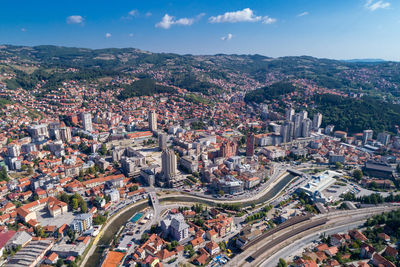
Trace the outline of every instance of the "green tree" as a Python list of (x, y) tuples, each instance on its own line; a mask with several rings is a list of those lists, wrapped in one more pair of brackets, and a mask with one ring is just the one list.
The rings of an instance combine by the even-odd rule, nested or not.
[(220, 196), (224, 196), (225, 194), (226, 193), (222, 190), (219, 190), (218, 193)]
[(6, 168), (2, 167), (4, 168), (1, 168), (0, 175), (0, 180), (7, 181), (9, 181), (9, 179)]
[(82, 199), (79, 201), (79, 206), (82, 213), (87, 213), (88, 210), (86, 202)]
[(280, 258), (277, 266), (280, 267), (287, 267), (287, 264), (285, 260), (281, 258)]
[(78, 199), (74, 198), (72, 198), (71, 204), (71, 208), (74, 210), (76, 210), (78, 207), (79, 206)]
[(363, 176), (363, 172), (361, 170), (357, 169), (353, 171), (353, 176), (357, 181), (358, 179), (358, 181), (362, 179)]
[(143, 233), (141, 237), (141, 241), (142, 243), (146, 242), (149, 238), (149, 235), (147, 233)]
[(74, 242), (76, 235), (75, 231), (73, 229), (69, 228), (67, 231), (67, 235), (72, 243), (73, 242)]
[(99, 153), (102, 155), (106, 155), (107, 153), (107, 148), (105, 144), (102, 144), (100, 150), (99, 148)]
[(60, 259), (57, 260), (56, 266), (58, 267), (62, 267), (64, 264), (64, 260), (60, 258)]
[(28, 169), (28, 173), (29, 175), (33, 175), (34, 171), (32, 167), (32, 166), (29, 165)]
[(338, 162), (335, 162), (335, 165), (336, 169), (342, 169), (343, 167), (342, 163)]

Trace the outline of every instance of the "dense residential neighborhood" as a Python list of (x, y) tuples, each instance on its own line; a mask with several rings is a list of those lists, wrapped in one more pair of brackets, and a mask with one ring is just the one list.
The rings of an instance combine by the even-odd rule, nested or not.
[[(50, 77), (34, 80), (31, 88), (14, 84), (23, 80), (15, 69), (1, 67), (16, 64), (24, 68), (40, 68), (34, 64), (14, 56), (16, 48), (3, 48), (0, 67), (0, 241), (1, 263), (5, 266), (153, 266), (279, 266), (398, 266), (398, 231), (385, 222), (377, 223), (383, 211), (395, 213), (399, 202), (400, 131), (391, 114), (380, 122), (364, 128), (365, 118), (354, 119), (350, 122), (344, 117), (335, 119), (323, 104), (338, 101), (368, 105), (363, 95), (338, 88), (330, 88), (305, 79), (291, 77), (290, 82), (279, 75), (267, 75), (265, 81), (260, 82), (234, 73), (230, 82), (220, 79), (208, 79), (206, 83), (217, 85), (223, 91), (203, 92), (171, 83), (166, 70), (145, 66), (122, 73), (89, 74), (79, 67), (60, 68), (54, 72), (63, 77), (56, 82)], [(289, 240), (302, 240), (313, 232), (321, 234), (285, 254), (283, 248)], [(332, 234), (334, 227), (350, 227)], [(140, 76), (145, 71), (151, 78)]]

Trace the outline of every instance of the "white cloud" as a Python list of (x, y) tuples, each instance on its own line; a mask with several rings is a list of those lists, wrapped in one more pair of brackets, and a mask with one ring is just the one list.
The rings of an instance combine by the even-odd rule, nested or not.
[(388, 2), (384, 2), (386, 1), (380, 0), (375, 2), (375, 0), (367, 0), (364, 6), (369, 10), (372, 11), (374, 11), (378, 9), (385, 9), (390, 7), (392, 5)]
[(153, 16), (152, 15), (152, 13), (150, 12), (148, 12), (144, 15), (147, 17)]
[(225, 36), (221, 37), (221, 40), (224, 41), (228, 41), (232, 39), (233, 37), (234, 36), (230, 33), (229, 33)]
[(164, 15), (161, 21), (156, 24), (155, 27), (159, 28), (168, 29), (173, 25), (179, 25), (188, 26), (192, 25), (195, 21), (199, 20), (206, 14), (202, 13), (193, 18), (183, 18), (177, 19), (173, 16), (171, 16), (167, 14)]
[(174, 24), (174, 17), (172, 16), (167, 15), (169, 14), (165, 14), (161, 21), (154, 26), (161, 28), (168, 29)]
[(133, 37), (135, 35), (133, 33), (129, 33), (128, 35), (129, 37)]
[(177, 20), (173, 23), (179, 25), (184, 25), (189, 26), (193, 24), (194, 20), (195, 19), (189, 18), (182, 18)]
[(309, 15), (309, 12), (305, 11), (306, 12), (303, 12), (297, 15), (297, 17), (301, 17)]
[(237, 11), (231, 12), (227, 12), (222, 15), (215, 16), (211, 16), (209, 19), (210, 24), (211, 23), (228, 23), (247, 22), (255, 22), (262, 21), (263, 24), (271, 24), (276, 22), (277, 20), (268, 16), (256, 16), (253, 11), (249, 8), (245, 8), (245, 9)]
[(136, 10), (131, 10), (128, 14), (131, 16), (136, 16), (138, 13), (138, 11)]
[(26, 32), (28, 30), (25, 28), (21, 28), (22, 33), (23, 32)]
[(139, 14), (138, 10), (134, 9), (130, 11), (129, 11), (127, 15), (126, 16), (122, 16), (121, 19), (124, 20), (130, 20), (134, 17), (138, 16)]
[(261, 20), (263, 18), (260, 16), (255, 16), (253, 11), (249, 8), (245, 8), (245, 9), (233, 12), (227, 12), (222, 15), (214, 16), (213, 16), (209, 18), (209, 22), (214, 23), (222, 23), (229, 22), (227, 23), (246, 22), (256, 22)]
[(79, 15), (74, 15), (67, 17), (67, 20), (66, 20), (68, 24), (82, 24), (84, 21), (83, 17)]
[(112, 35), (110, 33), (106, 33), (105, 36), (106, 38), (110, 38)]
[(263, 22), (261, 23), (266, 24), (272, 24), (276, 22), (277, 20), (277, 19), (266, 16), (264, 17), (263, 18)]

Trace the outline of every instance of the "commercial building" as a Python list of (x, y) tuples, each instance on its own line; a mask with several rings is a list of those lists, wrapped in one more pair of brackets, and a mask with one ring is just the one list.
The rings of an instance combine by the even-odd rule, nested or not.
[(223, 179), (217, 179), (213, 180), (213, 187), (216, 191), (220, 191), (221, 190), (226, 194), (237, 194), (243, 192), (244, 188), (244, 182), (240, 180), (239, 180), (233, 176), (229, 175), (228, 175)]
[(6, 244), (5, 247), (7, 250), (14, 249), (18, 247), (24, 247), (32, 240), (32, 236), (28, 233), (25, 231), (19, 231), (21, 232), (16, 232), (15, 235), (12, 236)]
[(334, 171), (332, 171), (328, 170), (317, 176), (312, 176), (311, 180), (301, 187), (298, 189), (304, 192), (308, 195), (316, 202), (326, 202), (329, 200), (323, 195), (322, 191), (326, 189), (332, 185), (336, 182), (335, 176), (339, 177), (341, 174)]
[(45, 255), (53, 246), (53, 240), (49, 239), (43, 239), (45, 240), (32, 241), (25, 247), (20, 250), (10, 259), (8, 261), (4, 266), (7, 267), (32, 267), (36, 266)]
[(74, 231), (81, 233), (86, 231), (92, 228), (92, 214), (88, 213), (82, 213), (84, 214), (80, 214), (75, 217), (70, 226)]
[(165, 219), (161, 221), (160, 225), (163, 233), (166, 235), (170, 234), (172, 238), (178, 241), (180, 241), (188, 237), (189, 235), (188, 228), (189, 230), (189, 225), (185, 222), (184, 217), (181, 213), (178, 213), (178, 214), (171, 215), (173, 214), (168, 215)]
[(152, 166), (144, 168), (143, 167), (140, 171), (140, 176), (144, 179), (147, 184), (147, 185), (152, 186), (154, 185), (156, 173), (156, 169), (159, 168), (159, 165), (152, 165)]
[(378, 178), (392, 178), (393, 174), (393, 170), (392, 166), (386, 163), (369, 160), (365, 164), (364, 171), (367, 175)]
[(344, 155), (342, 155), (334, 154), (333, 152), (329, 152), (329, 163), (332, 164), (333, 164), (337, 162), (341, 163), (345, 163), (345, 159)]
[(268, 158), (268, 159), (273, 160), (278, 158), (285, 157), (286, 156), (286, 152), (283, 150), (277, 147), (273, 146), (269, 146), (269, 147), (262, 148), (260, 152)]
[(188, 156), (184, 156), (180, 158), (180, 165), (184, 168), (189, 172), (193, 173), (194, 172), (198, 172), (198, 161), (195, 159)]

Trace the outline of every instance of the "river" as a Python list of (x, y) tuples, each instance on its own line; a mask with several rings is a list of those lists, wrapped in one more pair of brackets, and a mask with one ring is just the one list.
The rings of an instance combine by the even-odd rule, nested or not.
[[(109, 244), (112, 239), (113, 239), (120, 228), (123, 225), (136, 213), (144, 209), (150, 205), (146, 202), (127, 210), (120, 215), (108, 228), (106, 232), (104, 232), (98, 243), (95, 251), (91, 257), (88, 260), (85, 267), (89, 267), (100, 266), (101, 257), (104, 250)], [(270, 200), (278, 194), (295, 176), (291, 174), (288, 174), (277, 183), (274, 187), (261, 197), (259, 199), (250, 201), (242, 201), (238, 202), (244, 207), (249, 206), (253, 204), (258, 204), (263, 203)], [(189, 196), (181, 196), (179, 197), (166, 197), (162, 199), (162, 201), (175, 202), (186, 202), (201, 203), (206, 204), (212, 206), (216, 206), (211, 200), (203, 199), (194, 199)]]

